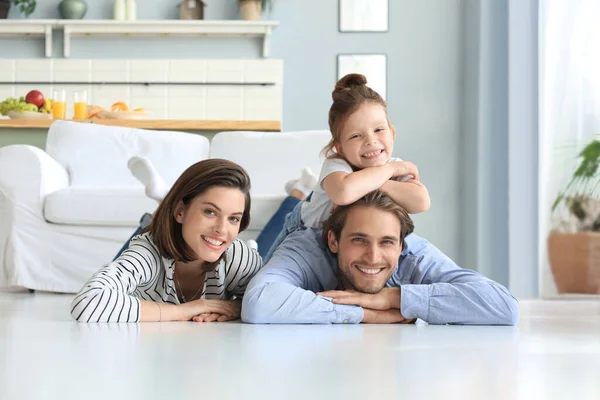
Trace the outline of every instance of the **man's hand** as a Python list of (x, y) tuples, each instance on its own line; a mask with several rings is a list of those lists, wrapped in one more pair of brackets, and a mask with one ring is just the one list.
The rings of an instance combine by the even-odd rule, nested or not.
[(381, 324), (406, 323), (410, 323), (414, 320), (409, 320), (404, 318), (401, 313), (399, 309), (380, 310), (376, 310), (364, 308), (364, 315), (363, 319), (360, 323)]
[(356, 305), (366, 309), (379, 310), (386, 310), (395, 309), (399, 310), (400, 306), (400, 288), (385, 288), (376, 294), (369, 294), (353, 291), (330, 291), (318, 293), (316, 294), (326, 297), (332, 298), (332, 302), (335, 304)]

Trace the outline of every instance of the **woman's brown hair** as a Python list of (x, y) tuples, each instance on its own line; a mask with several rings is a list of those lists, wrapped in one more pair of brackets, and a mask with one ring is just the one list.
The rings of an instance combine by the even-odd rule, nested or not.
[[(251, 182), (246, 170), (232, 161), (221, 159), (206, 159), (192, 165), (181, 174), (155, 212), (151, 224), (141, 232), (151, 232), (153, 241), (159, 250), (162, 256), (184, 262), (190, 262), (196, 260), (196, 254), (186, 243), (182, 234), (182, 225), (175, 220), (175, 212), (177, 205), (181, 202), (188, 207), (192, 200), (214, 186), (237, 188), (245, 195), (245, 208), (241, 218), (239, 232), (245, 231), (250, 222), (250, 215), (251, 201), (250, 194)], [(211, 263), (207, 268), (213, 268), (222, 259), (223, 255), (215, 263)]]
[(331, 158), (338, 156), (335, 146), (340, 143), (340, 137), (343, 126), (348, 117), (358, 109), (362, 104), (369, 103), (379, 104), (384, 109), (391, 130), (395, 131), (387, 115), (387, 104), (383, 98), (374, 90), (367, 86), (367, 80), (365, 75), (353, 73), (345, 75), (336, 84), (332, 94), (333, 103), (330, 108), (328, 121), (332, 137), (330, 141), (323, 150), (326, 157)]
[(352, 204), (336, 207), (328, 219), (323, 223), (322, 238), (321, 238), (326, 247), (328, 244), (328, 232), (332, 231), (336, 239), (339, 240), (342, 231), (346, 223), (348, 213), (351, 208), (360, 206), (367, 207), (374, 207), (394, 214), (398, 219), (400, 223), (399, 239), (404, 249), (404, 239), (414, 231), (414, 223), (406, 210), (391, 199), (388, 195), (381, 191), (377, 190), (367, 194)]

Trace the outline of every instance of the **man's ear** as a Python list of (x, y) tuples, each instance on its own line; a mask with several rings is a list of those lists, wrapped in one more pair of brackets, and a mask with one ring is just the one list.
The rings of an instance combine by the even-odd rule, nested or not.
[(338, 242), (333, 232), (331, 230), (329, 231), (328, 232), (328, 244), (329, 248), (332, 253), (337, 253), (338, 251)]
[(175, 208), (174, 213), (174, 217), (177, 222), (181, 224), (182, 224), (183, 219), (185, 210), (185, 205), (184, 207), (183, 201), (180, 201)]

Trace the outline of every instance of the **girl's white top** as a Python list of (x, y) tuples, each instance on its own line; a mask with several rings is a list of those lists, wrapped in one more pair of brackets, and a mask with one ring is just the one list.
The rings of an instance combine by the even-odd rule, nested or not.
[[(353, 168), (346, 160), (339, 158), (328, 158), (323, 163), (318, 181), (314, 188), (310, 198), (304, 201), (301, 207), (301, 217), (305, 227), (310, 228), (320, 228), (322, 221), (325, 221), (330, 216), (333, 203), (323, 188), (322, 184), (324, 179), (329, 175), (336, 172), (343, 172), (350, 173), (354, 172)], [(391, 157), (387, 162), (403, 161), (399, 158)]]

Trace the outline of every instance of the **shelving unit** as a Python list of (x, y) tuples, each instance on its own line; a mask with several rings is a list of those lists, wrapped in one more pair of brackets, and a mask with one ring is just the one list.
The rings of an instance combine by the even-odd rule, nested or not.
[(63, 30), (64, 44), (64, 58), (70, 57), (71, 41), (74, 38), (99, 37), (167, 37), (171, 36), (204, 37), (262, 37), (263, 43), (262, 56), (269, 57), (270, 37), (273, 29), (279, 26), (279, 22), (275, 21), (208, 20), (149, 20), (127, 21), (105, 20), (1, 20), (0, 25), (0, 36), (18, 37), (22, 36), (45, 37), (46, 43), (46, 57), (52, 57), (52, 29)]
[(0, 20), (0, 37), (45, 37), (45, 53), (46, 57), (52, 57), (52, 31), (57, 22), (53, 20)]

